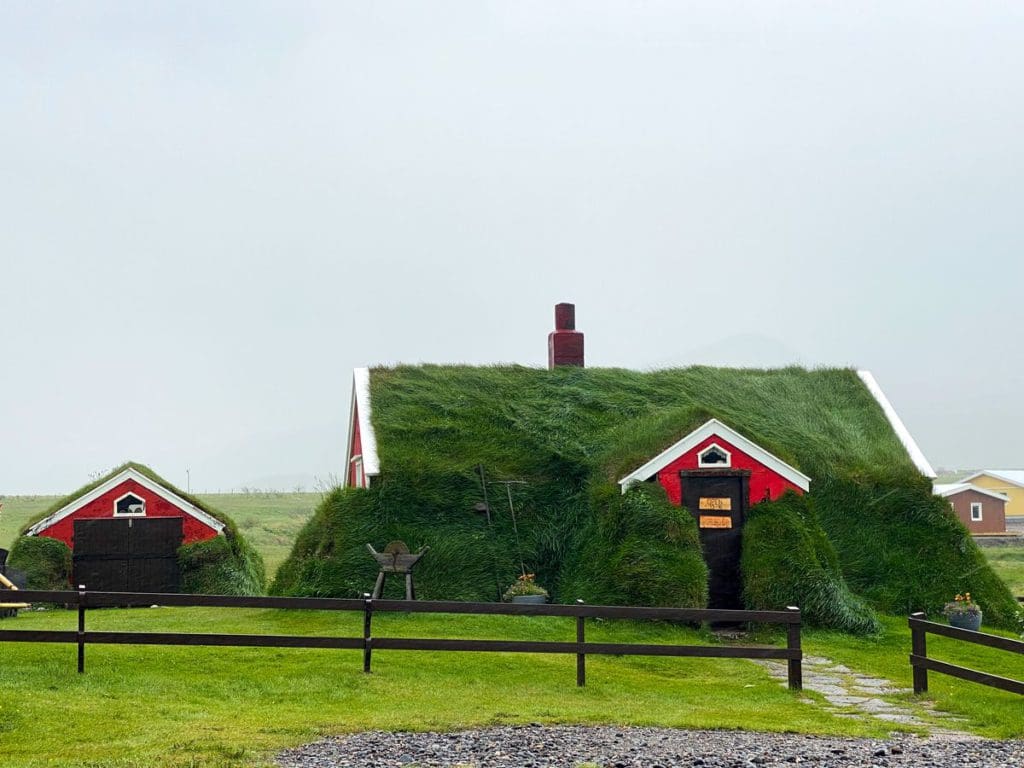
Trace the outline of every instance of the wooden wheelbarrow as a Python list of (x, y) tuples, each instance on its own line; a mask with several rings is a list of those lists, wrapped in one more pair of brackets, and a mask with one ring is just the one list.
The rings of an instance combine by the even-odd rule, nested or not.
[(406, 600), (415, 600), (415, 593), (412, 575), (412, 570), (415, 565), (430, 548), (426, 545), (414, 554), (410, 552), (407, 545), (401, 541), (392, 541), (385, 548), (383, 552), (377, 552), (371, 544), (365, 544), (368, 550), (378, 563), (380, 568), (372, 594), (372, 599), (377, 599), (381, 596), (387, 574), (405, 574), (405, 584)]

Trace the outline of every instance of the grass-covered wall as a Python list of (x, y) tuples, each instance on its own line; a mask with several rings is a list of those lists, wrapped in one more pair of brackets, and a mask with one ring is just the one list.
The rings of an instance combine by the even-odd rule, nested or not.
[(265, 590), (266, 582), (262, 558), (245, 540), (231, 518), (169, 483), (146, 466), (135, 462), (128, 462), (63, 498), (24, 524), (12, 548), (9, 561), (12, 566), (29, 574), (29, 587), (37, 589), (65, 589), (71, 584), (71, 550), (62, 542), (43, 536), (25, 536), (26, 531), (39, 521), (100, 486), (130, 467), (225, 524), (222, 535), (210, 540), (182, 546), (177, 553), (182, 575), (182, 588), (185, 592), (248, 595), (262, 594)]
[[(800, 578), (768, 588), (762, 580), (747, 578), (748, 604), (779, 608), (787, 602), (818, 603), (817, 621), (862, 632), (873, 626), (872, 614), (854, 594), (885, 611), (936, 610), (957, 592), (972, 591), (995, 624), (1010, 622), (1016, 604), (945, 503), (931, 496), (930, 483), (918, 473), (873, 397), (852, 370), (744, 370), (701, 367), (650, 372), (609, 369), (441, 366), (402, 366), (371, 371), (372, 416), (383, 474), (367, 489), (331, 493), (299, 537), (273, 588), (276, 593), (351, 596), (370, 589), (377, 568), (364, 549), (368, 541), (378, 548), (395, 538), (432, 548), (417, 570), (417, 587), (424, 598), (495, 599), (524, 565), (557, 599), (700, 606), (707, 598), (693, 521), (651, 490), (619, 498), (614, 482), (707, 420), (717, 418), (813, 478), (809, 504), (752, 511), (747, 556), (752, 572), (783, 560), (787, 547), (796, 547), (802, 562)], [(518, 543), (504, 485), (487, 485), (493, 523), (473, 508), (484, 499), (478, 466), (490, 481), (510, 480), (518, 528)], [(775, 540), (762, 532), (799, 518), (801, 528)], [(842, 601), (840, 608), (826, 610), (830, 595)], [(670, 566), (661, 572), (653, 565), (660, 558)]]

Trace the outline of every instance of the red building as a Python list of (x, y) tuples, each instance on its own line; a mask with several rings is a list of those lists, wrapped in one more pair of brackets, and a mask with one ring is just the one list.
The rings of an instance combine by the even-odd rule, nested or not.
[(741, 606), (739, 567), (742, 546), (742, 530), (748, 509), (759, 502), (776, 499), (788, 490), (801, 494), (809, 490), (810, 478), (716, 419), (711, 419), (619, 481), (623, 493), (635, 482), (657, 482), (665, 489), (670, 500), (675, 504), (684, 506), (697, 522), (703, 551), (709, 568), (709, 606), (713, 608), (733, 608)]
[(960, 520), (971, 533), (980, 535), (991, 534), (1007, 534), (1005, 507), (1009, 499), (1007, 495), (965, 482), (948, 484), (935, 484), (933, 489), (935, 494), (947, 500)]
[(63, 541), (74, 551), (75, 547), (75, 524), (79, 521), (98, 518), (148, 520), (156, 518), (176, 518), (182, 520), (182, 539), (177, 546), (215, 537), (225, 528), (223, 523), (130, 466), (89, 491), (67, 501), (65, 505), (29, 528), (26, 535), (45, 536)]
[(74, 569), (73, 582), (97, 590), (152, 592), (176, 592), (180, 585), (180, 572), (176, 553), (182, 545), (214, 538), (225, 530), (224, 523), (131, 464), (104, 479), (97, 485), (65, 499), (61, 507), (29, 528), (25, 535), (49, 537), (64, 542), (72, 551)]

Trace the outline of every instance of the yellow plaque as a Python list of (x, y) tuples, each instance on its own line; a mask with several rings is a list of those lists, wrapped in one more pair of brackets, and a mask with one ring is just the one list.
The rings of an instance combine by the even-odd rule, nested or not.
[(731, 498), (727, 497), (722, 498), (712, 497), (714, 498), (702, 497), (699, 500), (699, 510), (714, 510), (731, 511)]
[(732, 521), (731, 517), (725, 516), (706, 516), (702, 515), (699, 519), (699, 527), (704, 528), (727, 529), (732, 527)]

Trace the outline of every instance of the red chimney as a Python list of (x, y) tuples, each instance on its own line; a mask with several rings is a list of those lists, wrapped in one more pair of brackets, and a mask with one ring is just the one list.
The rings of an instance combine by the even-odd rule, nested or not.
[(584, 337), (582, 333), (575, 330), (575, 306), (570, 303), (560, 303), (555, 306), (555, 330), (548, 335), (548, 357), (549, 369), (559, 366), (584, 366)]

